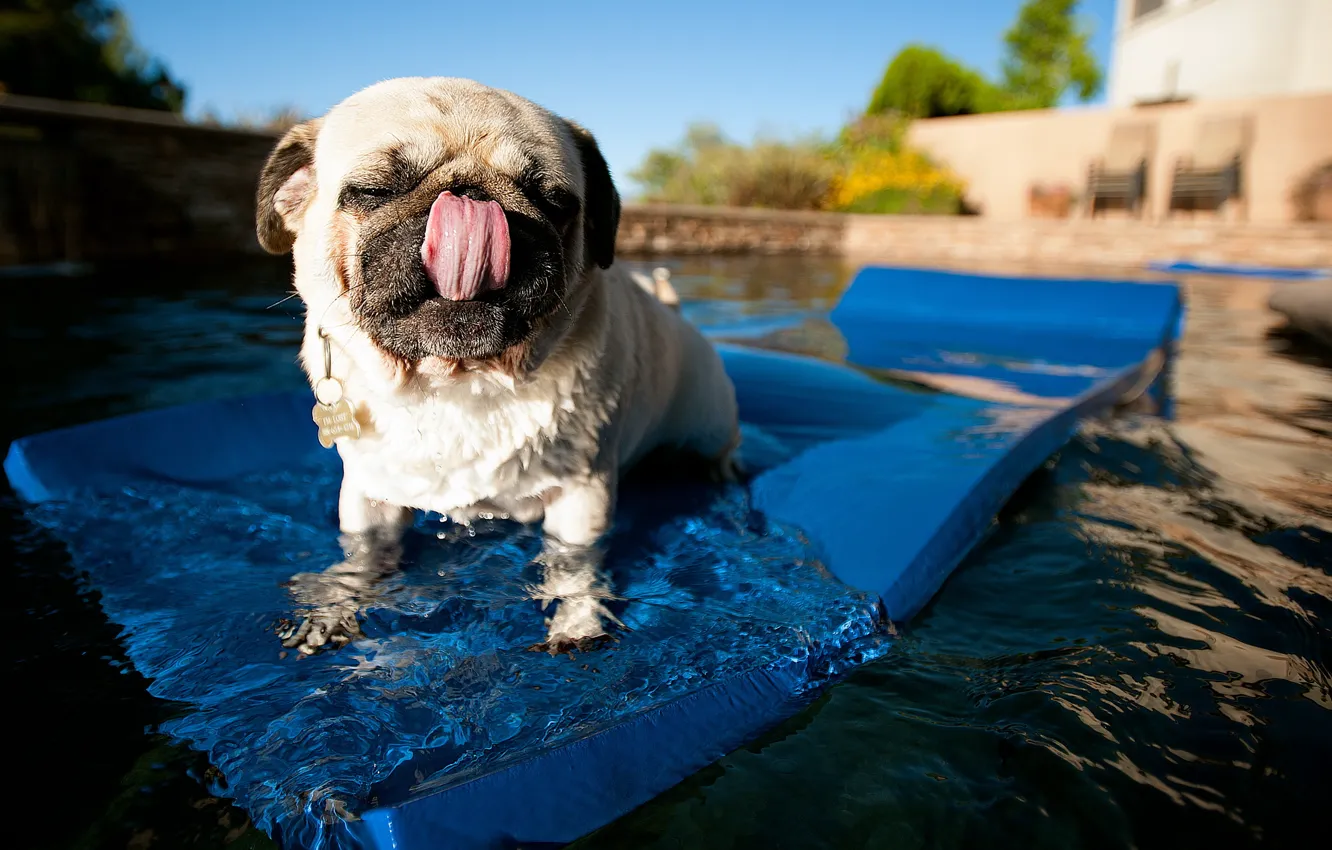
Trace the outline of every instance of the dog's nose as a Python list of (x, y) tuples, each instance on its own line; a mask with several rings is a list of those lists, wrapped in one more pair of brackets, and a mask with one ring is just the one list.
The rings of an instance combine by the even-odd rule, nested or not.
[(426, 273), (441, 296), (456, 301), (473, 299), (483, 291), (504, 288), (510, 272), (510, 238), (507, 218), (502, 207), (496, 201), (477, 201), (445, 190), (432, 204), (421, 249), (421, 257)]

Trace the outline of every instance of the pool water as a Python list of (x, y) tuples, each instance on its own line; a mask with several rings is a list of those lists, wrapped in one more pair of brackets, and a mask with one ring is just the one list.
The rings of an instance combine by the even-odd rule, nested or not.
[[(989, 541), (972, 555), (884, 658), (857, 671), (804, 712), (623, 819), (578, 842), (579, 846), (796, 847), (1229, 847), (1289, 841), (1318, 833), (1332, 749), (1332, 678), (1327, 673), (1332, 595), (1332, 373), (1318, 355), (1275, 332), (1263, 304), (1272, 282), (1185, 278), (1190, 314), (1174, 387), (1176, 422), (1135, 413), (1089, 427), (1020, 491)], [(241, 811), (205, 791), (208, 762), (157, 732), (181, 717), (181, 707), (150, 696), (92, 595), (79, 583), (60, 545), (25, 520), (7, 497), (2, 509), (12, 555), (6, 656), (22, 716), (14, 759), (33, 804), (63, 806), (59, 818), (19, 817), (31, 847), (271, 847)], [(3, 439), (138, 409), (302, 384), (294, 359), (301, 318), (280, 261), (225, 268), (155, 270), (154, 274), (3, 282), (24, 293), (5, 318), (11, 368)], [(839, 333), (825, 318), (852, 271), (837, 262), (774, 258), (670, 260), (690, 318), (722, 340), (840, 360), (845, 352)]]

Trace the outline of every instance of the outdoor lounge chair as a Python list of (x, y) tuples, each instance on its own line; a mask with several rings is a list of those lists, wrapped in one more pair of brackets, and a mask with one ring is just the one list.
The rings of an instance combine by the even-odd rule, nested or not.
[(1089, 169), (1087, 196), (1090, 215), (1094, 217), (1097, 211), (1109, 206), (1120, 206), (1141, 218), (1147, 189), (1148, 163), (1153, 155), (1156, 138), (1156, 129), (1153, 123), (1118, 124), (1112, 131), (1109, 144), (1103, 157), (1092, 163)]
[(1175, 163), (1168, 214), (1180, 209), (1194, 210), (1201, 209), (1219, 211), (1228, 200), (1243, 201), (1242, 165), (1249, 138), (1249, 122), (1246, 116), (1224, 116), (1204, 120), (1200, 126), (1193, 154), (1181, 158)]

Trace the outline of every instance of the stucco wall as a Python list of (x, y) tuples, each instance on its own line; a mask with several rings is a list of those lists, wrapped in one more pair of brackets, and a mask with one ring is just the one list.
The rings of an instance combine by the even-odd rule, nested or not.
[(968, 197), (989, 219), (1014, 220), (1027, 217), (1028, 189), (1035, 183), (1064, 183), (1080, 193), (1085, 187), (1088, 166), (1104, 151), (1116, 122), (1151, 121), (1157, 128), (1157, 150), (1149, 167), (1148, 218), (1163, 216), (1169, 196), (1171, 169), (1176, 158), (1192, 150), (1200, 124), (1207, 116), (1248, 115), (1252, 123), (1252, 140), (1244, 177), (1249, 196), (1248, 220), (1258, 224), (1289, 222), (1295, 213), (1289, 196), (1297, 183), (1317, 165), (1332, 158), (1332, 95), (1328, 94), (1292, 97), (1207, 101), (1134, 108), (1085, 108), (1004, 113), (917, 121), (908, 138), (957, 172), (968, 184)]
[(1332, 52), (1326, 45), (1332, 29), (1332, 0), (1167, 0), (1161, 7), (1136, 18), (1133, 13), (1137, 0), (1118, 0), (1114, 44), (1109, 81), (1109, 104), (1128, 107), (1139, 101), (1178, 95), (1195, 99), (1227, 99), (1332, 92)]

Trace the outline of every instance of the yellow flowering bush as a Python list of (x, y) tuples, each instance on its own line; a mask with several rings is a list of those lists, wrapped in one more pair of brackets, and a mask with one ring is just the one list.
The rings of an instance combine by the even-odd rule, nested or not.
[(926, 198), (939, 196), (960, 197), (963, 188), (960, 180), (946, 170), (935, 166), (927, 157), (916, 151), (909, 150), (896, 153), (885, 151), (872, 152), (855, 158), (846, 171), (835, 176), (830, 205), (836, 209), (853, 210), (887, 193), (894, 192)]
[(880, 115), (863, 118), (844, 129), (833, 147), (832, 153), (839, 166), (828, 197), (828, 208), (842, 211), (866, 213), (960, 213), (964, 185), (956, 175), (934, 163), (927, 155), (906, 145), (904, 136), (909, 123), (898, 116)]

